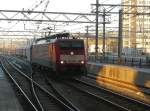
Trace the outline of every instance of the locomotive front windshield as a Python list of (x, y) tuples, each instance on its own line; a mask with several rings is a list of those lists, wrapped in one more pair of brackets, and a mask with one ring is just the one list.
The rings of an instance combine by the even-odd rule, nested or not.
[(84, 44), (83, 41), (61, 41), (59, 44), (60, 49), (83, 49), (84, 48)]

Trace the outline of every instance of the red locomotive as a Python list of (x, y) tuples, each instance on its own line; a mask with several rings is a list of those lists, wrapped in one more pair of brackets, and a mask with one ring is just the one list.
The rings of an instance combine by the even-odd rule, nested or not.
[(86, 56), (85, 52), (84, 41), (81, 39), (77, 39), (73, 37), (71, 37), (69, 33), (60, 33), (62, 34), (57, 34), (44, 38), (37, 39), (33, 44), (30, 49), (31, 51), (31, 63), (34, 64), (49, 68), (56, 72), (74, 72), (78, 73), (83, 72), (81, 73), (86, 73)]

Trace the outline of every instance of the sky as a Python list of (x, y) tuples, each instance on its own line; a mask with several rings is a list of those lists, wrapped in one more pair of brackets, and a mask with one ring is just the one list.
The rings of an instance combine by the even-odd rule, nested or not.
[[(91, 4), (95, 4), (96, 2), (96, 0), (49, 0), (49, 4), (46, 11), (61, 12), (75, 12), (86, 13), (90, 13), (91, 11)], [(30, 10), (38, 4), (41, 0), (0, 0), (0, 10), (22, 10), (24, 7), (24, 11), (25, 10), (31, 9)], [(17, 30), (21, 29), (21, 31), (24, 27), (22, 23), (12, 22), (10, 23), (1, 21), (0, 24), (1, 24), (1, 28), (7, 29), (7, 28), (12, 30)], [(72, 30), (77, 29), (77, 31), (80, 31), (82, 28), (83, 32), (85, 30), (84, 26), (78, 25), (80, 26), (75, 25), (73, 28), (71, 25), (71, 28), (67, 26), (66, 28), (64, 27), (63, 26), (63, 30)], [(99, 0), (99, 3), (120, 3), (120, 0)], [(36, 11), (43, 11), (45, 6), (45, 4), (47, 0), (42, 0), (44, 1), (39, 7), (34, 10)], [(32, 24), (26, 23), (26, 27), (31, 27)], [(13, 29), (12, 28), (13, 26)]]
[[(90, 9), (90, 4), (96, 2), (93, 0), (49, 0), (50, 2), (49, 1), (48, 11), (69, 11), (71, 12), (76, 11), (74, 12), (87, 11), (85, 10)], [(12, 9), (21, 10), (23, 8), (27, 9), (32, 7), (33, 5), (34, 4), (39, 2), (40, 1), (42, 0), (1, 0), (0, 3), (0, 9)]]
[[(77, 12), (83, 12), (90, 11), (91, 6), (90, 5), (90, 4), (95, 3), (96, 3), (96, 0), (49, 0), (50, 2), (49, 1), (48, 11), (62, 11)], [(12, 9), (21, 10), (23, 8), (27, 9), (30, 8), (41, 0), (0, 0), (0, 9)], [(99, 0), (99, 3), (120, 3), (121, 0)], [(45, 1), (47, 0), (42, 0)]]

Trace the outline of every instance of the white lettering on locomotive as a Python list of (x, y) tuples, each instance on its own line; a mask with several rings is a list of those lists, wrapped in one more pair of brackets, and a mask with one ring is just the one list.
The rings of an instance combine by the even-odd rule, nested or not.
[(78, 63), (84, 60), (84, 55), (60, 55), (60, 59), (61, 61), (65, 61), (67, 63)]

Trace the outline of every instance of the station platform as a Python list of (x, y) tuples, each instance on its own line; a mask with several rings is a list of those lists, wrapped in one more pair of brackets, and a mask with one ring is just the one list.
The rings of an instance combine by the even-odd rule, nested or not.
[(111, 79), (123, 82), (132, 84), (142, 87), (144, 87), (149, 89), (150, 87), (150, 69), (148, 68), (141, 68), (125, 66), (120, 65), (106, 64), (100, 63), (88, 62), (87, 66), (88, 68), (88, 72), (92, 74), (96, 75), (96, 77), (104, 77), (111, 78)]
[(23, 109), (20, 104), (15, 94), (15, 93), (12, 88), (1, 67), (0, 65), (0, 111), (23, 111)]
[(120, 65), (108, 64), (92, 62), (88, 62), (87, 66), (88, 72), (88, 73), (94, 77), (95, 77), (96, 84), (97, 84), (106, 88), (112, 90), (116, 92), (121, 93), (124, 95), (130, 96), (130, 97), (138, 100), (143, 101), (146, 103), (150, 104), (150, 69), (148, 68), (142, 68), (132, 67)]
[[(88, 62), (88, 64), (98, 66), (110, 65), (124, 67), (129, 67), (131, 66), (120, 65), (114, 64), (102, 63), (92, 62)], [(150, 68), (142, 68), (134, 67), (130, 67), (138, 71), (143, 72), (150, 74)]]

